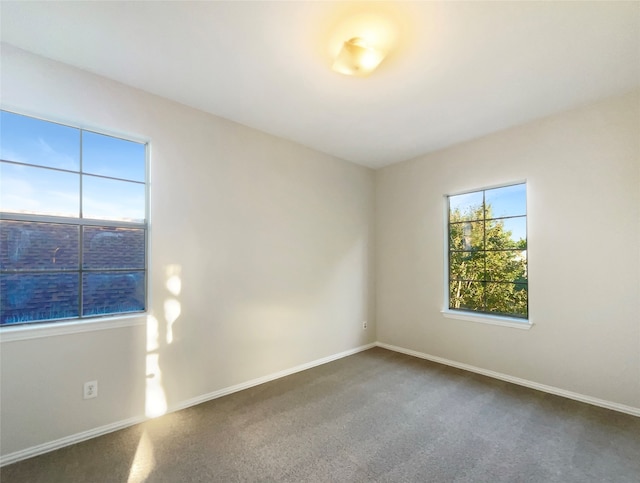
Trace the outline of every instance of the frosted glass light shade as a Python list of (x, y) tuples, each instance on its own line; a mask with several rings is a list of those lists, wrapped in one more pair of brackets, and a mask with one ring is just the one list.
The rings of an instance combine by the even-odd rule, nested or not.
[(365, 76), (371, 73), (380, 63), (384, 57), (383, 53), (367, 45), (363, 39), (356, 37), (345, 42), (341, 50), (332, 66), (333, 70), (345, 75), (361, 76)]

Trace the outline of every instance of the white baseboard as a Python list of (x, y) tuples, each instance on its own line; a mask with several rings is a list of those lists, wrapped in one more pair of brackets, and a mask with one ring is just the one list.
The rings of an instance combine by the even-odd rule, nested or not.
[(187, 400), (171, 407), (171, 412), (186, 408), (214, 399), (274, 380), (324, 364), (342, 358), (370, 349), (376, 346), (376, 342), (362, 346), (336, 354), (275, 373), (216, 391)]
[(640, 408), (625, 405), (601, 399), (546, 385), (520, 378), (462, 363), (416, 351), (384, 343), (377, 342), (376, 345), (383, 348), (416, 357), (483, 375), (508, 382), (556, 395), (605, 408), (640, 417)]
[(138, 424), (149, 418), (142, 416), (138, 416), (106, 425), (96, 428), (71, 435), (52, 441), (0, 456), (0, 467), (49, 452), (67, 446), (90, 439)]
[[(166, 413), (173, 412), (246, 389), (324, 364), (378, 346), (386, 349), (465, 370), (508, 382), (531, 388), (552, 394), (640, 417), (640, 408), (633, 407), (592, 397), (485, 369), (416, 351), (384, 343), (378, 342), (359, 347), (261, 377), (187, 400), (171, 406)], [(149, 419), (145, 416), (137, 416), (65, 437), (8, 454), (0, 456), (0, 467), (13, 463), (103, 435), (141, 423)]]
[[(271, 374), (190, 399), (171, 406), (166, 413), (177, 411), (183, 409), (277, 379), (321, 365), (375, 347), (377, 343), (372, 343), (335, 354)], [(137, 416), (128, 419), (116, 422), (86, 431), (81, 432), (52, 441), (0, 456), (0, 467), (71, 445), (138, 424), (151, 418), (144, 416)]]

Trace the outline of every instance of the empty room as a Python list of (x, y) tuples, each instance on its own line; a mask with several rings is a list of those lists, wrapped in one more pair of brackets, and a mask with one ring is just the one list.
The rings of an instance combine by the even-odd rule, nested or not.
[(636, 482), (640, 479), (640, 1), (541, 2), (121, 1), (87, 2), (1, 1), (0, 6), (0, 476), (1, 482), (81, 482)]

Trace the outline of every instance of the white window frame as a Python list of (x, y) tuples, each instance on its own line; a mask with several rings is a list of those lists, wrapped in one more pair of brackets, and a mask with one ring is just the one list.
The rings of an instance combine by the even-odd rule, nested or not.
[[(525, 184), (527, 188), (526, 192), (527, 214), (527, 262), (528, 266), (530, 262), (529, 243), (529, 186), (526, 179), (513, 181), (471, 189), (462, 190), (450, 193), (443, 194), (443, 239), (444, 269), (443, 278), (444, 282), (443, 287), (443, 304), (441, 312), (443, 318), (514, 328), (528, 330), (534, 326), (531, 316), (530, 310), (528, 310), (527, 318), (522, 318), (469, 311), (449, 309), (449, 273), (450, 269), (449, 262), (449, 197), (464, 194), (477, 192), (521, 184)], [(528, 298), (530, 293), (528, 290)]]
[[(145, 175), (144, 186), (145, 218), (143, 223), (133, 223), (104, 220), (89, 220), (85, 225), (82, 218), (74, 219), (72, 224), (78, 224), (81, 230), (83, 226), (123, 226), (145, 229), (145, 249), (144, 272), (145, 276), (144, 297), (144, 310), (138, 311), (82, 316), (81, 309), (78, 317), (34, 321), (21, 324), (0, 325), (0, 343), (62, 335), (145, 325), (148, 317), (151, 298), (149, 289), (150, 283), (150, 234), (151, 230), (150, 215), (150, 156), (151, 146), (148, 138), (88, 124), (61, 119), (54, 116), (46, 116), (11, 106), (2, 105), (1, 110), (7, 112), (77, 129), (145, 145)], [(0, 219), (13, 221), (67, 223), (67, 218), (48, 215), (37, 215), (3, 212), (0, 206)], [(81, 167), (78, 174), (82, 176)]]

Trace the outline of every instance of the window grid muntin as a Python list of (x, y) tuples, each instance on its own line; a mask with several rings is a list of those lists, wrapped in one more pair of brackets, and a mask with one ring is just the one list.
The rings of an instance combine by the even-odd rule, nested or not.
[[(78, 317), (82, 319), (83, 311), (84, 288), (83, 285), (83, 266), (84, 232), (84, 226), (80, 224), (79, 228), (78, 265)], [(83, 219), (84, 202), (83, 181), (83, 131), (80, 129), (79, 156), (79, 168), (80, 172), (79, 177), (79, 222)]]
[[(78, 270), (0, 270), (0, 275), (11, 274), (27, 274), (31, 273), (40, 274), (54, 273), (59, 274), (77, 274), (78, 280), (78, 315), (74, 317), (66, 317), (43, 319), (36, 319), (21, 323), (0, 324), (1, 327), (36, 324), (53, 322), (62, 320), (93, 319), (103, 317), (110, 317), (135, 313), (144, 313), (148, 307), (148, 224), (149, 202), (148, 168), (149, 150), (148, 142), (141, 141), (78, 127), (67, 124), (2, 109), (6, 112), (79, 130), (80, 136), (78, 145), (79, 153), (79, 167), (78, 171), (8, 160), (0, 159), (0, 163), (19, 165), (70, 173), (79, 175), (79, 198), (78, 217), (71, 217), (40, 214), (0, 211), (0, 220), (47, 223), (54, 224), (71, 224), (79, 226), (78, 251)], [(141, 228), (144, 233), (144, 269), (85, 269), (82, 264), (84, 247), (84, 226), (94, 226), (114, 228)], [(83, 179), (85, 175), (94, 177), (145, 185), (145, 197), (144, 221), (106, 220), (83, 218)], [(142, 272), (144, 279), (143, 308), (138, 311), (116, 312), (84, 316), (83, 297), (83, 272), (104, 272), (115, 273), (124, 271), (131, 272)], [(134, 180), (89, 173), (83, 173), (83, 162), (82, 145), (84, 132), (89, 132), (144, 145), (145, 181)]]
[(34, 164), (15, 161), (4, 159), (0, 159), (0, 162), (7, 164), (17, 165), (29, 167), (34, 167), (42, 169), (50, 170), (68, 173), (73, 174), (78, 174), (82, 176), (88, 176), (132, 183), (146, 185), (146, 182), (134, 180), (91, 173), (87, 173), (81, 170), (77, 171), (60, 168), (45, 166), (38, 165)]
[[(486, 215), (486, 191), (514, 186), (525, 185), (526, 189), (526, 183), (516, 183), (479, 190), (474, 190), (447, 196), (447, 262), (448, 268), (447, 273), (448, 277), (446, 290), (448, 305), (448, 309), (457, 311), (493, 315), (502, 315), (526, 320), (529, 316), (528, 268), (528, 256), (526, 257), (525, 266), (527, 277), (525, 282), (478, 279), (452, 279), (452, 274), (451, 253), (466, 253), (512, 251), (519, 251), (514, 249), (486, 249), (487, 221), (521, 218), (527, 219), (526, 201), (525, 197), (525, 214), (487, 218)], [(526, 286), (527, 293), (526, 300), (526, 314), (522, 315), (511, 312), (494, 311), (486, 310), (487, 304), (487, 297), (485, 289), (487, 283), (501, 283)], [(451, 288), (451, 282), (466, 282), (481, 283), (483, 286), (483, 295), (482, 299), (484, 310), (462, 309), (452, 307)], [(456, 224), (461, 225), (476, 222), (482, 222), (483, 238), (483, 250), (459, 250), (451, 249), (451, 226)], [(483, 217), (456, 222), (451, 222), (451, 206), (450, 197), (474, 193), (482, 192), (482, 205), (481, 210)], [(528, 224), (525, 223), (525, 249), (520, 251), (528, 251)], [(486, 257), (483, 257), (483, 274), (487, 275)]]

